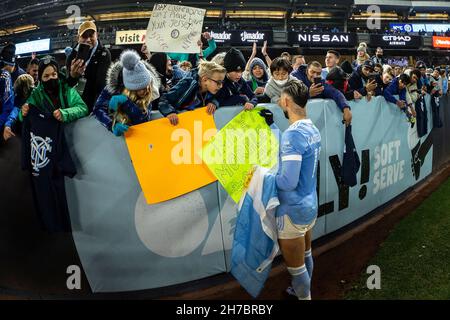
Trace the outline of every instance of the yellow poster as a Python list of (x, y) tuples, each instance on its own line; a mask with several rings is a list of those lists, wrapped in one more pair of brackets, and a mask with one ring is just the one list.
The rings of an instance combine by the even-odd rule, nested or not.
[(179, 124), (175, 126), (171, 125), (168, 119), (164, 118), (133, 126), (126, 132), (125, 137), (129, 152), (140, 184), (148, 204), (152, 204), (172, 199), (202, 187), (217, 180), (198, 155), (202, 148), (217, 131), (212, 115), (208, 115), (205, 107), (179, 114)]
[(279, 147), (278, 140), (264, 120), (258, 113), (263, 108), (256, 108), (250, 111), (242, 111), (217, 133), (211, 141), (205, 146), (201, 152), (203, 161), (205, 162), (234, 201), (238, 203), (244, 190), (244, 186), (247, 176), (254, 166), (257, 165), (267, 168), (271, 168), (277, 164)]

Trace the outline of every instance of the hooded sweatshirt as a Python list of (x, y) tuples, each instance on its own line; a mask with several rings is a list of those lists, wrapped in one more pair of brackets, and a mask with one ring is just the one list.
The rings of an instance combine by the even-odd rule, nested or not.
[[(270, 78), (265, 87), (265, 89), (264, 94), (268, 96), (271, 100), (271, 104), (272, 103), (278, 104), (279, 98), (280, 100), (281, 93), (283, 89), (286, 85), (280, 86), (277, 84), (273, 78)], [(295, 76), (289, 75), (288, 81), (290, 80), (294, 80), (297, 78), (293, 77)]]
[[(257, 89), (255, 88), (261, 87), (265, 87), (269, 78), (269, 76), (267, 68), (265, 64), (262, 60), (258, 58), (254, 58), (251, 63), (250, 66), (250, 72), (246, 72), (246, 70), (243, 74), (243, 79), (247, 81), (247, 83), (253, 91)], [(261, 79), (257, 79), (253, 74), (252, 72), (253, 68), (257, 65), (260, 66), (264, 71), (263, 77)]]

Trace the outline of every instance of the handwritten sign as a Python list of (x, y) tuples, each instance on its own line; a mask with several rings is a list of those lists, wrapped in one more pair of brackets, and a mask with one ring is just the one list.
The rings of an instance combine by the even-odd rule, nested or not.
[(267, 168), (271, 168), (277, 164), (279, 147), (278, 140), (267, 125), (265, 121), (258, 113), (263, 108), (256, 108), (250, 111), (244, 111), (239, 114), (217, 133), (212, 139), (202, 150), (201, 156), (203, 161), (217, 178), (224, 188), (235, 202), (238, 203), (245, 188), (245, 183), (253, 167), (257, 165)]
[(155, 4), (152, 13), (147, 29), (146, 42), (149, 51), (154, 52), (196, 53), (200, 53), (200, 49), (197, 43), (200, 40), (204, 17), (207, 10), (192, 7), (164, 4)]

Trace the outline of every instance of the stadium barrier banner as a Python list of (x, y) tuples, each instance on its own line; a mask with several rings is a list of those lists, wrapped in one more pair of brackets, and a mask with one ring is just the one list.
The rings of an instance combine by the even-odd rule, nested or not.
[[(93, 292), (112, 292), (151, 289), (190, 281), (229, 271), (229, 260), (237, 207), (222, 186), (215, 182), (171, 200), (151, 205), (147, 204), (137, 178), (124, 140), (116, 137), (106, 130), (91, 116), (68, 125), (66, 133), (78, 174), (72, 179), (66, 179), (67, 195), (76, 247)], [(408, 189), (431, 173), (432, 168), (433, 146), (430, 133), (418, 139), (416, 126), (412, 127), (398, 107), (385, 101), (381, 96), (370, 101), (350, 102), (353, 114), (353, 134), (357, 150), (361, 159), (361, 168), (357, 175), (359, 184), (351, 188), (339, 183), (339, 175), (344, 147), (344, 127), (341, 122), (342, 114), (333, 101), (316, 99), (309, 101), (307, 106), (309, 116), (322, 134), (322, 152), (320, 158), (319, 191), (319, 217), (314, 230), (314, 239), (338, 229), (363, 216)], [(214, 118), (217, 129), (221, 129), (242, 111), (242, 107), (222, 107), (216, 111)], [(289, 126), (279, 106), (263, 105), (273, 111), (275, 123), (283, 131)], [(430, 100), (427, 96), (428, 128), (432, 128)]]

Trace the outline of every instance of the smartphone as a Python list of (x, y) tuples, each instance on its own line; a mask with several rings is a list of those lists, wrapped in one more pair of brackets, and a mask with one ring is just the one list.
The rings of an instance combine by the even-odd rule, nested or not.
[(317, 77), (315, 78), (314, 79), (314, 84), (318, 85), (317, 84), (323, 85), (322, 84), (322, 78), (318, 77)]
[(376, 79), (376, 78), (378, 75), (378, 73), (370, 73), (368, 76), (368, 80), (371, 81), (377, 80)]
[(78, 50), (76, 58), (76, 60), (81, 59), (84, 61), (86, 61), (89, 59), (90, 47), (89, 45), (85, 44), (79, 44)]

